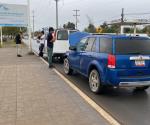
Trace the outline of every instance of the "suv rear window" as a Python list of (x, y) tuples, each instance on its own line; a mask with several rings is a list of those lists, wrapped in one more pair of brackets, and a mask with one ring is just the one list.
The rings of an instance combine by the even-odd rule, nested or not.
[(57, 32), (57, 40), (68, 40), (68, 31), (66, 30), (61, 30)]
[(100, 52), (103, 53), (110, 53), (111, 55), (112, 51), (112, 39), (110, 38), (100, 38)]
[(91, 52), (92, 50), (93, 45), (96, 39), (97, 38), (92, 37), (90, 38), (89, 38), (86, 44), (85, 51), (87, 51)]
[(138, 39), (132, 38), (134, 39), (116, 39), (115, 42), (115, 54), (141, 54), (145, 55), (150, 54), (150, 40), (148, 39)]

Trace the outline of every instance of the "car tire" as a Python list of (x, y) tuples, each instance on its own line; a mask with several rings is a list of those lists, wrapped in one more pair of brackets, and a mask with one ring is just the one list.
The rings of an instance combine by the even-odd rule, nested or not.
[(62, 55), (60, 58), (60, 63), (63, 63), (64, 61), (64, 57)]
[(150, 86), (144, 86), (142, 87), (136, 87), (135, 90), (138, 91), (143, 91), (149, 88)]
[(89, 85), (90, 89), (92, 92), (97, 94), (102, 93), (103, 89), (103, 84), (102, 86), (99, 73), (96, 69), (92, 69), (94, 70), (91, 70), (89, 77)]
[(64, 70), (65, 74), (70, 75), (74, 72), (73, 71), (70, 67), (69, 61), (68, 58), (65, 58), (64, 61)]

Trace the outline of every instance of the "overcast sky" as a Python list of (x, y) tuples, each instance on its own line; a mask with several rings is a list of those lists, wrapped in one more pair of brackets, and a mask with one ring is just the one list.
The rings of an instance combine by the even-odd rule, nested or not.
[[(75, 17), (72, 15), (76, 13), (71, 10), (78, 9), (80, 10), (79, 15), (80, 15), (79, 20), (79, 29), (82, 30), (88, 25), (89, 21), (89, 19), (97, 26), (101, 24), (105, 21), (109, 21), (115, 19), (119, 19), (121, 14), (121, 8), (125, 8), (125, 13), (141, 13), (146, 12), (150, 13), (150, 0), (59, 0), (59, 26), (63, 26), (63, 24), (69, 22), (67, 21), (75, 22)], [(31, 4), (31, 11), (34, 10), (35, 12), (35, 29), (38, 30), (42, 28), (42, 27), (53, 26), (55, 27), (55, 1), (53, 0), (30, 0)], [(1, 3), (18, 4), (27, 4), (27, 0), (0, 0)], [(145, 18), (150, 19), (150, 14), (146, 15), (126, 16), (126, 18)], [(32, 12), (31, 15), (32, 17)]]

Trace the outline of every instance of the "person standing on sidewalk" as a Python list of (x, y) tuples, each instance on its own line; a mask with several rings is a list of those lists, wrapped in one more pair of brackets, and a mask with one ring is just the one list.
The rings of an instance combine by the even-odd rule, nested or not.
[(52, 68), (53, 67), (52, 62), (53, 51), (53, 47), (54, 45), (53, 44), (55, 40), (54, 31), (53, 27), (51, 27), (50, 26), (49, 31), (47, 38), (47, 46), (48, 58), (49, 68)]
[(15, 39), (16, 43), (17, 53), (17, 57), (22, 57), (21, 52), (22, 54), (22, 44), (21, 46), (22, 42), (22, 32), (20, 30), (19, 34), (17, 34)]
[(43, 57), (43, 51), (45, 44), (45, 35), (43, 30), (41, 33), (40, 41), (39, 52), (39, 56), (42, 57)]

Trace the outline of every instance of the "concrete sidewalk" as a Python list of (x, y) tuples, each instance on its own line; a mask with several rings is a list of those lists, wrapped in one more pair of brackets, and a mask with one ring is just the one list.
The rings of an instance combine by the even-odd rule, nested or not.
[(24, 49), (23, 57), (18, 58), (16, 55), (16, 48), (0, 48), (0, 125), (107, 125), (108, 123), (89, 105), (73, 90), (54, 72), (50, 69), (48, 69), (48, 66), (43, 63), (39, 58), (34, 55), (26, 55), (27, 51), (28, 50)]

